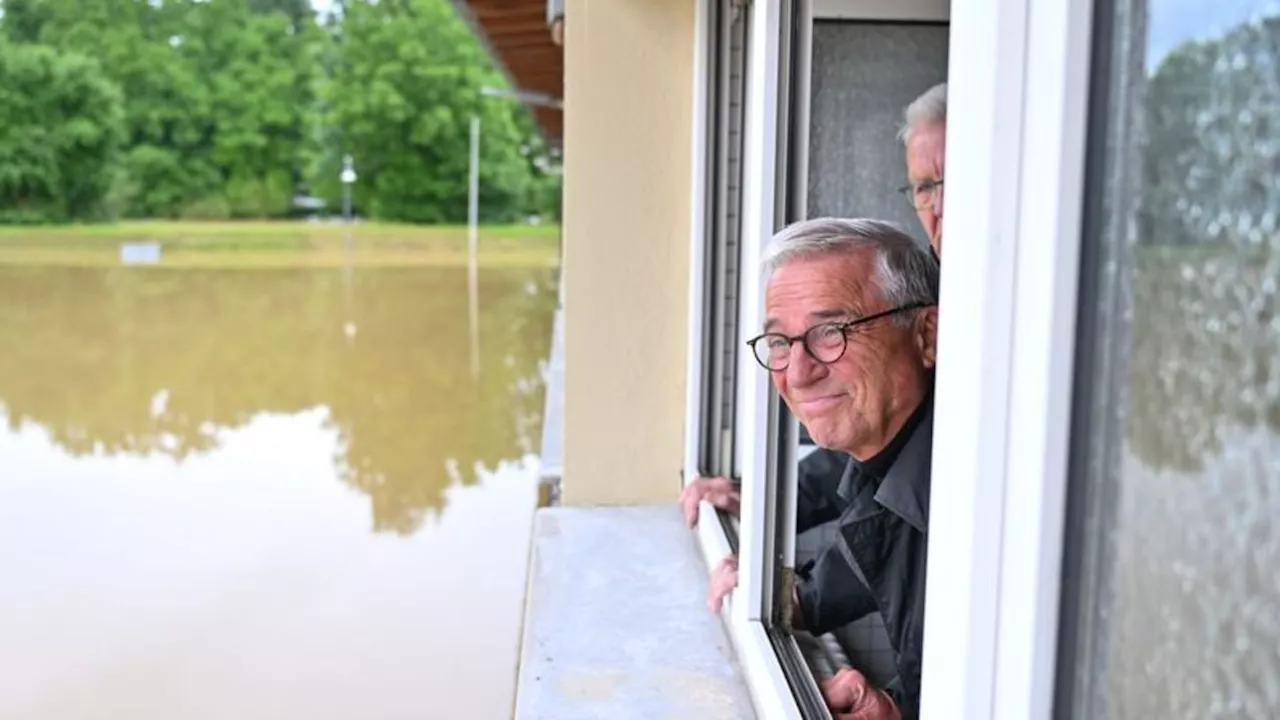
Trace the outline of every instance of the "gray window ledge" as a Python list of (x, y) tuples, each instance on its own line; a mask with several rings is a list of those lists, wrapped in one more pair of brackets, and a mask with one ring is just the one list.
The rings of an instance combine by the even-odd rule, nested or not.
[(674, 505), (601, 508), (543, 508), (535, 516), (515, 713), (519, 719), (632, 718), (755, 718), (746, 686), (721, 621), (704, 608), (708, 574), (691, 533), (683, 527), (679, 511)]

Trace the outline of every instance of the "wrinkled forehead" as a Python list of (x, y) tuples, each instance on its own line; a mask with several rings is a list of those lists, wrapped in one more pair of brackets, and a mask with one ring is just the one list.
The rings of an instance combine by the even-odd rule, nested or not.
[(918, 147), (931, 147), (945, 143), (946, 131), (946, 121), (932, 121), (918, 124), (910, 132), (907, 143), (907, 148)]
[(862, 248), (855, 250), (796, 258), (779, 267), (768, 280), (765, 295), (765, 321), (795, 332), (802, 330), (801, 326), (813, 320), (829, 317), (836, 311), (849, 315), (864, 314), (879, 304), (881, 293), (875, 278), (874, 251)]
[(908, 168), (911, 173), (933, 174), (941, 170), (945, 157), (945, 123), (939, 122), (921, 124), (913, 130), (906, 145), (906, 156)]

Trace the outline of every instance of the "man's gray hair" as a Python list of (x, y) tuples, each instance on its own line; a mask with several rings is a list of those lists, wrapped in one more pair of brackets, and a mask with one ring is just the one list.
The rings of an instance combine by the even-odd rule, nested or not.
[[(798, 259), (852, 252), (866, 248), (874, 250), (875, 280), (885, 301), (891, 308), (914, 304), (937, 304), (940, 268), (933, 256), (896, 224), (872, 219), (817, 218), (799, 222), (785, 228), (773, 236), (764, 249), (761, 267), (766, 283), (776, 270)], [(911, 314), (895, 318), (903, 325), (910, 325)]]
[(904, 112), (904, 123), (898, 135), (904, 144), (908, 142), (915, 129), (923, 125), (940, 122), (945, 124), (947, 112), (947, 85), (944, 81), (930, 88), (908, 105)]

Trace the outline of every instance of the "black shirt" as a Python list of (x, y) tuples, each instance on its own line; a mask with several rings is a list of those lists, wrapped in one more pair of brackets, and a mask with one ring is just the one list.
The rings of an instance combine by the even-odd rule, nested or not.
[(848, 457), (843, 474), (832, 493), (831, 483), (800, 480), (802, 486), (797, 521), (798, 532), (822, 521), (839, 518), (839, 539), (818, 557), (807, 580), (801, 583), (800, 602), (806, 628), (818, 635), (879, 610), (896, 656), (897, 676), (888, 689), (907, 719), (918, 714), (923, 635), (924, 601), (932, 429), (932, 396), (924, 401), (890, 444), (879, 454), (863, 463)]

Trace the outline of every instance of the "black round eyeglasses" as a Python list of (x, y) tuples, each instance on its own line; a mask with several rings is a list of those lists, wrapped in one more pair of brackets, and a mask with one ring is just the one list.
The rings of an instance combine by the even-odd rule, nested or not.
[(943, 180), (937, 180), (905, 185), (898, 188), (898, 192), (904, 196), (914, 209), (921, 210), (932, 206), (936, 196), (943, 186)]
[(797, 342), (801, 342), (807, 354), (819, 363), (828, 364), (836, 362), (845, 354), (848, 344), (848, 334), (853, 329), (892, 315), (928, 307), (934, 303), (911, 303), (850, 321), (822, 323), (809, 328), (801, 335), (791, 336), (780, 333), (765, 333), (746, 342), (758, 363), (765, 369), (776, 372), (784, 370), (789, 366), (792, 346)]

